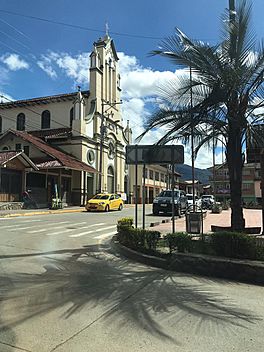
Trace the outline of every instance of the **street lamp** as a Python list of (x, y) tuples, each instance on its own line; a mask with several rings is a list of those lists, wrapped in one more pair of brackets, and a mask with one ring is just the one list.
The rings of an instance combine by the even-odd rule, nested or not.
[[(107, 127), (104, 123), (104, 113), (111, 108), (113, 108), (117, 105), (122, 104), (122, 100), (119, 102), (113, 101), (115, 102), (105, 101), (103, 98), (101, 101), (101, 117), (100, 136), (100, 143), (99, 162), (99, 173), (98, 192), (101, 193), (102, 191), (102, 181), (103, 157), (103, 145), (104, 139), (106, 132)], [(107, 106), (108, 106), (108, 110), (107, 108), (105, 112), (104, 110), (104, 107)]]

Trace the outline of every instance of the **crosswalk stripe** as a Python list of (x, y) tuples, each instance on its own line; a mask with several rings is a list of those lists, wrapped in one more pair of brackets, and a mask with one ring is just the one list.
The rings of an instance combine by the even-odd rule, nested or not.
[(80, 237), (91, 233), (98, 232), (110, 229), (116, 227), (116, 225), (112, 225), (114, 226), (110, 226), (99, 229), (93, 230), (88, 231), (79, 233), (78, 234), (70, 235), (69, 237), (75, 238), (76, 237)]
[(32, 234), (36, 233), (43, 232), (47, 231), (46, 227), (45, 229), (41, 229), (29, 231), (26, 233)]
[[(62, 231), (54, 232), (47, 234), (48, 236), (59, 235), (57, 234), (62, 234), (74, 231), (81, 229), (90, 228), (90, 227), (99, 226), (105, 225), (105, 223), (96, 223), (98, 224), (94, 224), (86, 226), (80, 227), (77, 229), (66, 229)], [(74, 223), (73, 226), (75, 225)]]
[(111, 232), (106, 234), (104, 234), (94, 237), (94, 239), (101, 239), (99, 240), (104, 239), (108, 237), (112, 236), (118, 232), (116, 231)]

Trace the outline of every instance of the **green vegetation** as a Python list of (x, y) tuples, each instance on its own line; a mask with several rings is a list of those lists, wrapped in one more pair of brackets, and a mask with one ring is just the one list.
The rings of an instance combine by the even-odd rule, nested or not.
[(192, 236), (184, 232), (170, 233), (162, 237), (159, 231), (137, 229), (133, 227), (133, 218), (123, 218), (118, 221), (117, 230), (117, 239), (120, 244), (137, 251), (158, 256), (167, 255), (177, 252), (180, 253), (189, 253), (213, 255), (218, 256), (239, 259), (264, 260), (264, 240), (243, 233), (229, 232), (218, 232), (211, 234), (206, 234), (202, 237), (198, 238), (192, 238)]
[(193, 139), (195, 146), (195, 154), (205, 145), (211, 147), (221, 141), (225, 147), (230, 183), (231, 211), (231, 226), (234, 231), (242, 232), (245, 226), (243, 215), (241, 192), (242, 182), (242, 170), (245, 160), (243, 146), (246, 136), (253, 142), (263, 140), (262, 131), (254, 127), (264, 121), (262, 109), (264, 98), (263, 80), (264, 66), (264, 48), (262, 44), (258, 45), (250, 23), (251, 13), (251, 7), (246, 0), (240, 0), (235, 11), (226, 11), (221, 21), (223, 27), (221, 32), (222, 36), (218, 44), (212, 45), (200, 40), (193, 40), (177, 29), (175, 34), (162, 41), (158, 49), (151, 53), (167, 58), (178, 68), (183, 68), (182, 73), (175, 78), (160, 86), (160, 99), (156, 111), (145, 122), (145, 131), (138, 137), (139, 141), (147, 132), (160, 128), (167, 129), (158, 143), (165, 144), (178, 140), (188, 143)]

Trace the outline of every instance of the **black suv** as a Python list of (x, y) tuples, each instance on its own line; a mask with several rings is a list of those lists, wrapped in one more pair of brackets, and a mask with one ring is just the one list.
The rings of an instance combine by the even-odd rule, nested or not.
[[(167, 213), (172, 213), (172, 191), (170, 190), (165, 190), (160, 193), (153, 201), (153, 214), (157, 216), (160, 212)], [(175, 214), (180, 216), (181, 214), (186, 212), (188, 205), (187, 197), (185, 192), (180, 190), (175, 190), (174, 193), (174, 204)]]

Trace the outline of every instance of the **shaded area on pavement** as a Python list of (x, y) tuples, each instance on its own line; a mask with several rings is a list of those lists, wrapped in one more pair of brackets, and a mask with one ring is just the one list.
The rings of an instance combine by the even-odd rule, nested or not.
[[(24, 256), (42, 256), (46, 262), (42, 265), (42, 273), (13, 273), (6, 275), (1, 275), (0, 280), (1, 284), (0, 289), (1, 315), (0, 330), (11, 329), (15, 326), (35, 317), (43, 315), (58, 308), (64, 308), (62, 318), (66, 319), (86, 308), (92, 309), (99, 305), (104, 307), (104, 312), (91, 321), (87, 318), (87, 324), (83, 330), (100, 320), (107, 324), (116, 319), (123, 317), (120, 331), (130, 322), (160, 338), (170, 340), (177, 344), (177, 329), (181, 328), (181, 320), (186, 316), (190, 315), (196, 318), (195, 326), (189, 326), (190, 331), (204, 328), (206, 323), (206, 333), (217, 334), (219, 328), (230, 333), (232, 326), (247, 328), (249, 324), (254, 324), (262, 319), (246, 309), (241, 308), (235, 303), (224, 297), (208, 287), (208, 282), (215, 281), (210, 279), (189, 280), (185, 282), (182, 278), (187, 276), (144, 266), (138, 266), (113, 256), (112, 250), (106, 243), (104, 247), (105, 253), (97, 246), (89, 246), (78, 249), (60, 250), (51, 252), (27, 254)], [(164, 319), (170, 323), (174, 330), (174, 335), (169, 334), (164, 327)], [(25, 255), (16, 254), (10, 257), (14, 258)], [(61, 258), (61, 254), (68, 255)]]

